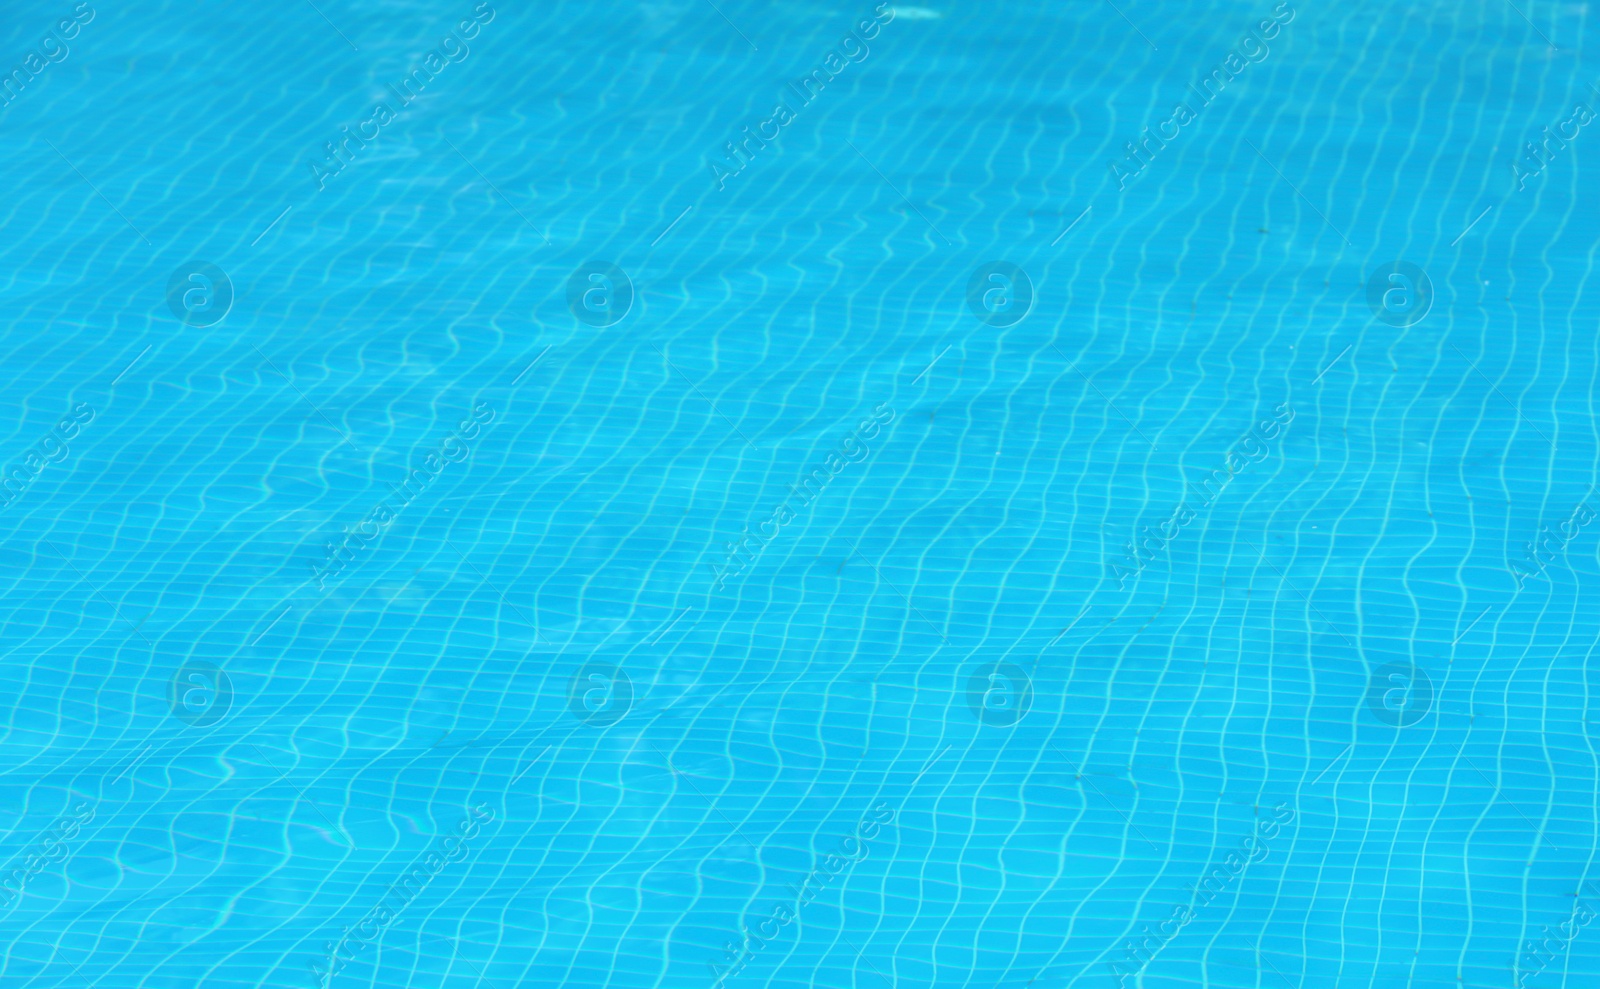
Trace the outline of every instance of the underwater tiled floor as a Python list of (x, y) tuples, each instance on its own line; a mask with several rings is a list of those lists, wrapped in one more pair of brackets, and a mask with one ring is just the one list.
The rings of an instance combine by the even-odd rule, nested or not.
[(1600, 757), (1589, 729), (1600, 621), (1597, 235), (1600, 81), (1587, 2), (1146, 0), (823, 4), (793, 0), (283, 0), (279, 4), (44, 0), (0, 16), (0, 560), (0, 989), (1037, 987), (1041, 989), (1590, 986), (1600, 974)]

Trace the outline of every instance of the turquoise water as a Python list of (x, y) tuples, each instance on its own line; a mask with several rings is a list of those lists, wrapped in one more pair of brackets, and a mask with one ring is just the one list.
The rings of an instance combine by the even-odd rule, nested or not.
[(1589, 730), (1597, 589), (1596, 171), (1600, 68), (1583, 58), (1587, 3), (1076, 2), (1072, 3), (434, 2), (50, 2), (0, 18), (4, 241), (0, 243), (0, 635), (0, 987), (140, 989), (251, 987), (1432, 987), (1584, 986), (1600, 975), (1600, 758)]

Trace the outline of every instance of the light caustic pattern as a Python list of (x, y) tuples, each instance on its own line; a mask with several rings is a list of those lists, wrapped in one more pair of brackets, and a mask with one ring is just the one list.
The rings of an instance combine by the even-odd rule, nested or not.
[(5, 237), (0, 242), (0, 987), (23, 989), (290, 987), (1215, 987), (1589, 987), (1600, 975), (1600, 757), (1589, 731), (1598, 615), (1595, 234), (1598, 75), (1578, 56), (1596, 27), (1586, 4), (1228, 0), (1038, 3), (478, 2), (49, 2), (0, 22)]

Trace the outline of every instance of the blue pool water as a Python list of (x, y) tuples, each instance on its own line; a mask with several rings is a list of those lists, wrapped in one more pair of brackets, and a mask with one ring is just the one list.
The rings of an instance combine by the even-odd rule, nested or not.
[(1597, 239), (1600, 65), (1585, 56), (1589, 3), (1262, 0), (850, 3), (665, 0), (648, 2), (47, 0), (1, 17), (0, 490), (0, 989), (955, 987), (1547, 987), (1592, 985), (1600, 970), (1600, 752), (1591, 733), (1600, 591)]

